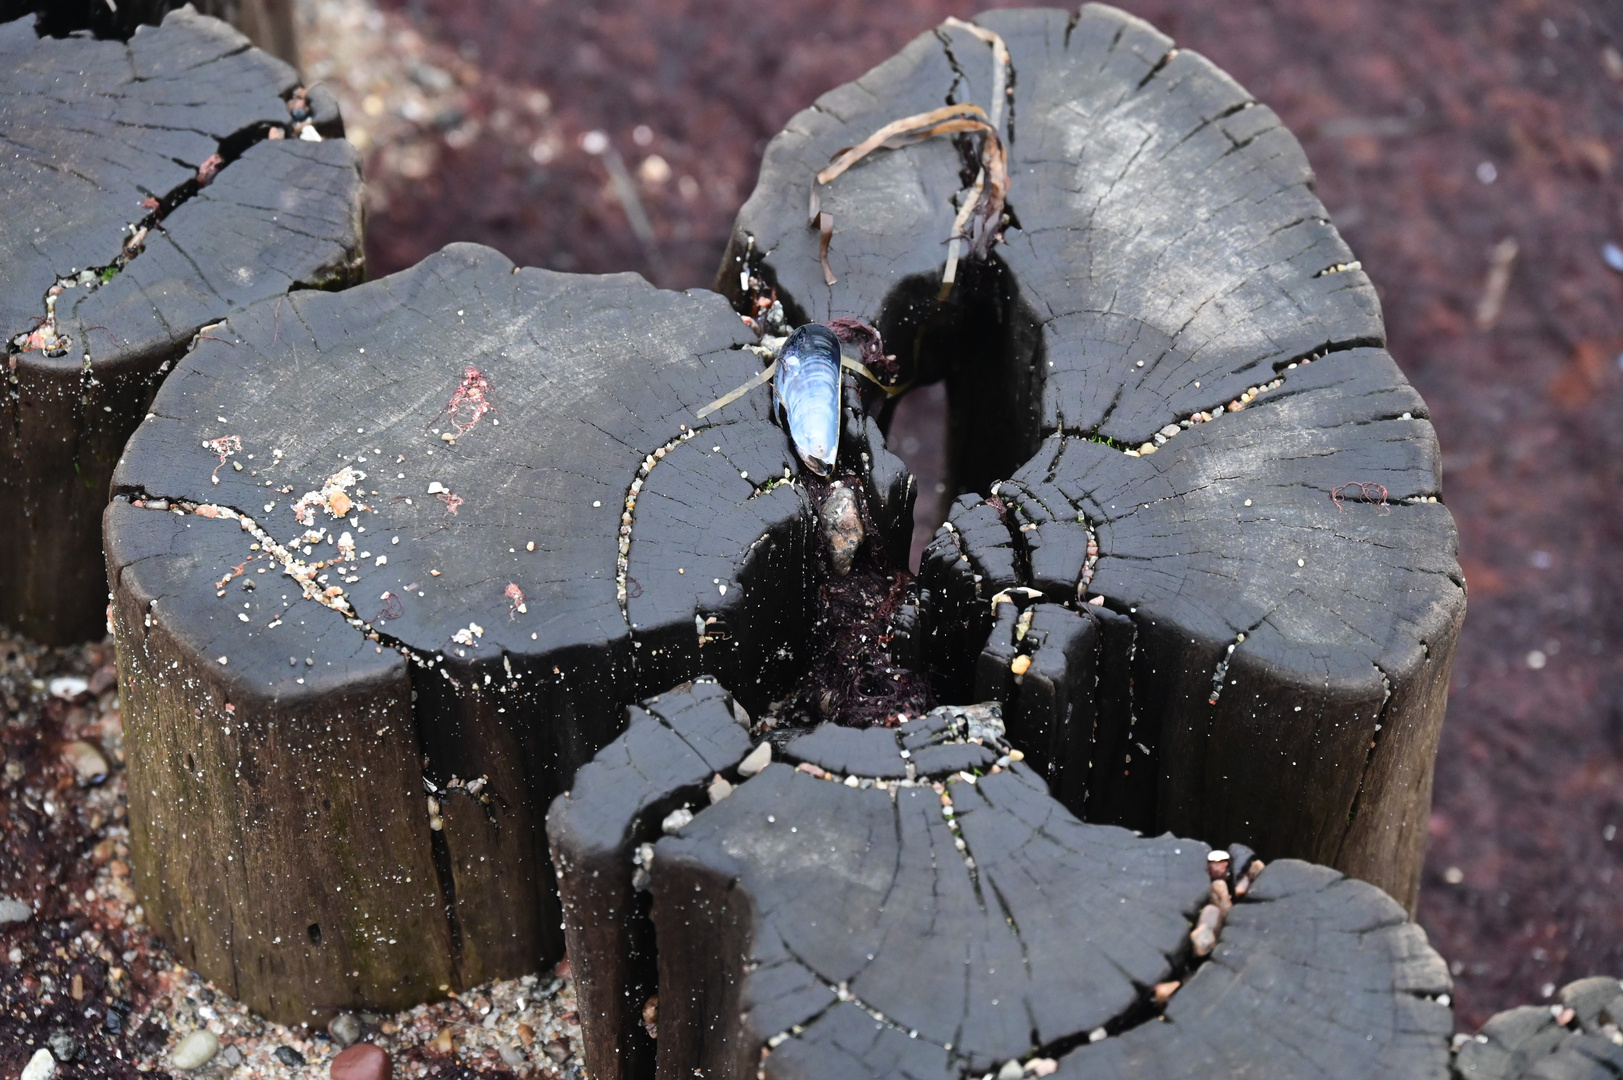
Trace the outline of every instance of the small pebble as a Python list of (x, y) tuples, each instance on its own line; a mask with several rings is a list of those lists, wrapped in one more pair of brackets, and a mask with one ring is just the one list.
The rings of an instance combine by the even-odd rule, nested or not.
[(1022, 676), (1031, 668), (1031, 656), (1022, 654), (1015, 657), (1011, 663), (1010, 668), (1011, 673), (1016, 676)]
[(1609, 268), (1623, 274), (1623, 250), (1616, 243), (1608, 242), (1602, 248), (1603, 258)]
[(997, 1071), (996, 1080), (1020, 1080), (1024, 1072), (1022, 1064), (1016, 1059), (1010, 1059)]
[(80, 1045), (73, 1035), (68, 1030), (56, 1030), (47, 1041), (47, 1045), (56, 1060), (62, 1062), (72, 1062), (80, 1056)]
[(1039, 1078), (1049, 1076), (1058, 1070), (1058, 1062), (1052, 1058), (1037, 1058), (1029, 1061), (1028, 1066), (1033, 1075)]
[(274, 1052), (279, 1061), (291, 1068), (300, 1068), (307, 1064), (306, 1060), (300, 1052), (292, 1047), (283, 1045), (276, 1048)]
[(694, 814), (685, 807), (673, 811), (663, 819), (661, 826), (663, 832), (667, 834), (674, 834), (692, 822)]
[(29, 904), (15, 899), (0, 897), (0, 926), (24, 922), (31, 918), (33, 911)]
[(361, 1026), (359, 1021), (353, 1014), (345, 1012), (337, 1015), (328, 1025), (328, 1032), (341, 1049), (349, 1047), (357, 1042), (361, 1034)]
[(843, 577), (849, 573), (857, 551), (863, 542), (865, 535), (854, 492), (844, 485), (835, 487), (823, 502), (820, 513), (825, 535), (829, 543), (831, 565), (837, 575)]
[(357, 1043), (340, 1052), (333, 1060), (330, 1067), (331, 1080), (392, 1080), (392, 1060), (389, 1054), (377, 1046), (370, 1043)]
[(523, 1053), (513, 1046), (506, 1044), (501, 1044), (498, 1048), (499, 1055), (504, 1063), (515, 1068), (523, 1064), (526, 1059)]
[(733, 785), (723, 777), (716, 775), (706, 790), (711, 804), (717, 803), (731, 794), (733, 790)]
[(1193, 950), (1197, 956), (1203, 957), (1209, 955), (1215, 946), (1216, 942), (1216, 935), (1214, 929), (1202, 922), (1194, 928), (1190, 935)]
[(737, 767), (739, 775), (746, 778), (754, 776), (763, 770), (772, 761), (772, 748), (769, 742), (763, 741), (742, 760)]
[(219, 1040), (213, 1033), (205, 1029), (199, 1029), (191, 1032), (178, 1043), (170, 1054), (170, 1062), (175, 1068), (185, 1071), (197, 1070), (213, 1059), (220, 1049)]
[(60, 755), (62, 762), (71, 769), (79, 785), (86, 787), (98, 785), (106, 779), (109, 769), (106, 759), (92, 744), (83, 740), (73, 740), (64, 745)]
[(34, 1053), (20, 1074), (20, 1080), (50, 1080), (56, 1073), (56, 1063), (50, 1051), (42, 1048)]
[(71, 676), (65, 676), (51, 679), (48, 685), (49, 692), (53, 696), (66, 699), (73, 699), (88, 691), (88, 681), (82, 678)]

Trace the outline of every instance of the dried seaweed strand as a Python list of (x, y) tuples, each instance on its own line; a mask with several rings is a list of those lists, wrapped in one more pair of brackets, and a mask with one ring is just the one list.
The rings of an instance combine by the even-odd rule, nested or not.
[[(950, 16), (943, 24), (949, 27), (965, 30), (991, 46), (993, 54), (993, 72), (989, 122), (994, 132), (1000, 128), (1007, 92), (1007, 76), (1010, 60), (1006, 44), (1000, 34)], [(985, 187), (987, 170), (984, 164), (955, 217), (948, 246), (947, 260), (937, 300), (945, 300), (954, 285), (966, 227), (971, 214), (978, 204)], [(1007, 181), (1004, 177), (1002, 194), (1006, 196)], [(996, 215), (1001, 215), (1002, 206), (998, 205)]]
[(768, 382), (773, 377), (778, 362), (774, 361), (740, 386), (696, 411), (695, 416), (701, 419), (711, 413), (734, 402), (750, 391)]
[[(940, 135), (967, 133), (979, 135), (981, 168), (953, 223), (941, 296), (945, 297), (955, 280), (963, 239), (969, 239), (971, 252), (983, 258), (988, 254), (996, 225), (1002, 214), (1008, 186), (1005, 150), (995, 124), (979, 106), (961, 103), (898, 119), (880, 128), (859, 144), (840, 152), (815, 178), (817, 185), (826, 185), (877, 148), (897, 149)], [(820, 204), (815, 185), (810, 208), (820, 232), (820, 253), (827, 285), (836, 281), (826, 257), (832, 233), (832, 215), (819, 210)], [(1001, 115), (1001, 96), (993, 107)]]

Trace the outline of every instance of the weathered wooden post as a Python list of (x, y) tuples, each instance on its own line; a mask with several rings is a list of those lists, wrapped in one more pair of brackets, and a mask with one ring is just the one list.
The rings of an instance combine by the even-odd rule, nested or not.
[(756, 752), (719, 686), (702, 682), (666, 693), (633, 710), (629, 729), (582, 771), (550, 813), (591, 1075), (682, 1077), (1023, 1077), (1441, 1077), (1448, 1067), (1448, 969), (1390, 896), (1327, 868), (1287, 859), (1264, 866), (1242, 848), (1214, 852), (1203, 843), (1078, 822), (1006, 741), (997, 706), (944, 707), (894, 728), (857, 730), (829, 724)]
[[(1226, 76), (1125, 14), (1091, 4), (1078, 14), (1013, 10), (947, 26), (805, 112), (771, 145), (715, 294), (659, 292), (633, 276), (582, 277), (518, 268), (488, 249), (456, 244), (408, 271), (337, 294), (299, 292), (237, 312), (198, 341), (159, 394), (115, 474), (105, 531), (129, 737), (135, 878), (152, 919), (191, 964), (278, 1020), (394, 1005), (536, 966), (570, 944), (594, 1076), (1017, 1075), (1433, 1075), (1446, 1066), (1448, 973), (1401, 910), (1413, 898), (1447, 671), (1464, 601), (1425, 408), (1386, 355), (1374, 295), (1312, 194), (1300, 147)], [(847, 379), (838, 467), (826, 479), (802, 470), (759, 375), (782, 312), (790, 323), (876, 324), (903, 380), (947, 379), (959, 501), (916, 582), (897, 567), (911, 524), (912, 483)]]
[(99, 524), (112, 468), (165, 374), (203, 328), (259, 300), (280, 296), (295, 287), (339, 287), (360, 278), (360, 165), (330, 104), (313, 118), (307, 98), (290, 101), (299, 81), (292, 67), (258, 50), (224, 23), (181, 10), (121, 41), (39, 36), (30, 17), (0, 25), (0, 132), (12, 148), (0, 172), (0, 196), (11, 213), (0, 244), (0, 313), (8, 354), (0, 405), (0, 493), (9, 511), (0, 523), (0, 618), (38, 640), (59, 644), (102, 634), (106, 597)]
[[(909, 377), (948, 381), (951, 470), (964, 491), (922, 567), (952, 694), (1009, 701), (1012, 726), (1072, 809), (1088, 819), (1227, 842), (1329, 864), (1414, 905), (1429, 815), (1432, 767), (1465, 597), (1451, 515), (1440, 503), (1439, 452), (1424, 404), (1382, 347), (1385, 335), (1373, 287), (1329, 221), (1300, 147), (1276, 116), (1210, 63), (1121, 11), (1090, 3), (1073, 16), (1052, 9), (986, 13), (976, 31), (1001, 35), (996, 48), (965, 25), (946, 25), (795, 117), (767, 149), (759, 184), (743, 209), (717, 285), (740, 302), (741, 281), (762, 278), (800, 321), (860, 316), (876, 323)], [(995, 112), (1009, 186), (988, 258), (963, 261), (950, 291), (941, 287), (950, 237), (976, 226), (957, 209), (982, 160), (944, 137), (869, 155), (825, 183), (817, 178), (835, 156), (900, 117), (939, 108), (945, 99)], [(1058, 656), (1076, 623), (1054, 608), (1095, 603), (1123, 617), (1077, 654)], [(1012, 639), (1016, 610), (1032, 603), (1060, 637)], [(1010, 673), (1016, 653), (1034, 668), (1028, 680)], [(829, 235), (807, 221), (814, 194)], [(999, 606), (1008, 622), (987, 639)]]
[[(762, 394), (701, 423), (693, 411), (749, 377), (760, 361), (739, 347), (754, 338), (718, 295), (659, 292), (635, 276), (585, 277), (518, 268), (489, 249), (457, 244), (410, 270), (336, 294), (301, 292), (232, 317), (202, 340), (164, 387), (116, 473), (105, 528), (131, 760), (132, 840), (137, 883), (150, 917), (189, 962), (271, 1016), (293, 1019), (350, 1005), (398, 1006), (448, 987), (521, 973), (562, 952), (554, 879), (541, 822), (546, 805), (622, 726), (627, 702), (703, 670), (725, 675), (753, 709), (777, 697), (802, 665), (811, 612), (813, 509)], [(911, 514), (909, 479), (869, 421), (846, 447), (873, 460), (868, 504), (887, 527)]]

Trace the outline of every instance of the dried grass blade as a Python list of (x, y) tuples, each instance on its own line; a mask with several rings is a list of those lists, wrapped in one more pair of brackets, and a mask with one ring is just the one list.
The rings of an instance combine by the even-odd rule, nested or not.
[[(899, 119), (880, 128), (861, 143), (838, 154), (828, 167), (819, 172), (816, 177), (817, 184), (827, 184), (874, 150), (886, 145), (893, 138), (935, 128), (949, 121), (978, 119), (981, 126), (986, 126), (986, 113), (979, 107), (969, 103), (941, 108)], [(942, 128), (940, 132), (932, 130), (908, 141), (917, 141), (933, 134), (954, 131), (971, 130), (967, 127)], [(897, 145), (908, 145), (904, 142)]]
[(774, 375), (777, 363), (775, 359), (771, 364), (743, 384), (695, 412), (695, 416), (701, 419), (711, 413), (730, 404), (754, 389), (768, 382)]
[(1006, 44), (1001, 36), (992, 31), (954, 17), (948, 17), (943, 25), (968, 32), (992, 47), (994, 65), (991, 101), (990, 124), (995, 129), (1000, 126), (1007, 95), (1007, 75), (1010, 63), (1010, 56)]

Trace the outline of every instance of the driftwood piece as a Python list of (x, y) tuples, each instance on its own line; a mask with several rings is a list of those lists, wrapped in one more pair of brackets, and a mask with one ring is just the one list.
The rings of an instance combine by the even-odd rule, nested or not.
[[(994, 79), (994, 48), (963, 26), (946, 25), (795, 117), (767, 148), (758, 186), (742, 210), (716, 286), (742, 305), (757, 288), (774, 288), (795, 321), (857, 316), (875, 322), (909, 378), (948, 382), (950, 481), (963, 496), (924, 558), (939, 688), (946, 701), (970, 696), (997, 593), (1024, 587), (1071, 608), (1095, 599), (1131, 621), (1131, 638), (1102, 652), (1117, 725), (1094, 736), (1122, 751), (1109, 787), (1069, 786), (1067, 802), (1090, 819), (1254, 845), (1265, 854), (1326, 862), (1414, 903), (1428, 817), (1433, 760), (1465, 597), (1452, 518), (1439, 502), (1438, 444), (1421, 400), (1388, 356), (1376, 294), (1314, 193), (1306, 157), (1276, 116), (1210, 63), (1121, 11), (1089, 3), (1074, 16), (1055, 10), (989, 11), (976, 21), (1007, 44), (1009, 68)], [(979, 105), (998, 125), (1010, 180), (1000, 238), (986, 259), (967, 256), (942, 300), (948, 239), (980, 162), (975, 141), (940, 138), (872, 153), (824, 185), (813, 179), (834, 156), (900, 117), (937, 108), (944, 101)], [(1011, 700), (1011, 724), (1020, 728), (1027, 703)], [(1028, 726), (1071, 724), (1057, 712)]]
[[(692, 687), (662, 696), (647, 708), (672, 710), (657, 718), (634, 710), (630, 729), (600, 754), (550, 813), (557, 860), (577, 877), (612, 881), (611, 893), (566, 908), (572, 961), (581, 978), (588, 1072), (597, 1077), (647, 1076), (649, 1043), (641, 1024), (656, 1033), (659, 1077), (793, 1077), (1045, 1075), (1099, 1076), (1440, 1077), (1447, 1073), (1448, 971), (1398, 905), (1374, 888), (1326, 868), (1283, 859), (1256, 875), (1243, 851), (1211, 873), (1206, 844), (1080, 823), (1002, 743), (996, 707), (942, 708), (893, 730), (823, 728), (788, 742), (775, 762), (742, 775), (749, 744), (718, 686)], [(1208, 961), (1190, 941), (1205, 906), (1243, 880), (1248, 890), (1227, 913)], [(994, 753), (997, 759), (972, 775), (924, 765), (927, 750)], [(829, 772), (823, 765), (843, 762), (881, 775)], [(718, 798), (713, 773), (737, 787)]]
[[(180, 10), (158, 27), (141, 27), (127, 41), (39, 37), (28, 18), (0, 25), (0, 132), (11, 149), (0, 172), (0, 196), (10, 213), (0, 241), (0, 319), (9, 351), (0, 406), (0, 496), (10, 510), (0, 528), (0, 618), (38, 640), (62, 643), (101, 635), (106, 604), (100, 528), (112, 468), (169, 367), (203, 328), (258, 301), (301, 287), (339, 288), (359, 278), (361, 263), (359, 159), (348, 142), (302, 140), (286, 99), (299, 81), (292, 67), (254, 48), (224, 23)], [(334, 114), (325, 130), (342, 131)]]
[[(519, 268), (487, 248), (456, 244), (410, 270), (339, 293), (297, 292), (233, 316), (202, 339), (165, 384), (117, 470), (105, 527), (131, 768), (133, 868), (148, 915), (190, 964), (271, 1017), (300, 1019), (339, 1007), (393, 1007), (454, 987), (529, 971), (562, 952), (556, 891), (540, 811), (624, 724), (624, 708), (640, 696), (708, 671), (726, 677), (749, 709), (761, 709), (799, 675), (815, 597), (814, 515), (763, 390), (700, 422), (693, 412), (760, 369), (743, 324), (715, 294), (659, 292), (632, 274), (590, 278)], [(909, 477), (853, 424), (847, 449), (890, 485), (865, 496), (884, 521), (911, 522)], [(211, 879), (199, 867), (248, 863), (254, 872)], [(204, 826), (248, 816), (255, 827), (223, 834)], [(355, 907), (354, 895), (388, 897), (387, 913)], [(294, 878), (316, 883), (306, 895), (278, 884)], [(435, 912), (432, 934), (404, 925)]]

